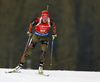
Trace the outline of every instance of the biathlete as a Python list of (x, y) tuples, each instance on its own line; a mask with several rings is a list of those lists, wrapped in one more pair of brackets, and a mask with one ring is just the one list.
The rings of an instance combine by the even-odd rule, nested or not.
[[(16, 72), (20, 70), (28, 58), (32, 53), (32, 49), (33, 50), (39, 41), (41, 44), (41, 51), (40, 62), (39, 66), (38, 71), (40, 74), (43, 74), (43, 68), (45, 61), (46, 56), (46, 52), (49, 42), (49, 30), (51, 26), (53, 29), (53, 33), (52, 37), (54, 40), (56, 36), (57, 38), (56, 30), (56, 26), (54, 21), (49, 18), (49, 14), (47, 10), (43, 10), (45, 11), (42, 11), (42, 13), (41, 17), (35, 18), (37, 19), (32, 20), (31, 24), (29, 26), (29, 31), (27, 32), (29, 35), (30, 37), (32, 35), (32, 38), (31, 38), (29, 43), (28, 46), (28, 47), (25, 54), (23, 55), (20, 61), (18, 66), (14, 68), (14, 72)], [(35, 27), (35, 29), (33, 35), (32, 34), (32, 28), (34, 25)]]

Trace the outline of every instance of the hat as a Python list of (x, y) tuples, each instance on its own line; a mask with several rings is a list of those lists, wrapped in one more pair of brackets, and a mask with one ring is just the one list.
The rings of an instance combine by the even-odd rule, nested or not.
[(45, 11), (42, 11), (42, 13), (41, 17), (45, 16), (49, 17), (49, 14), (47, 10), (43, 10)]

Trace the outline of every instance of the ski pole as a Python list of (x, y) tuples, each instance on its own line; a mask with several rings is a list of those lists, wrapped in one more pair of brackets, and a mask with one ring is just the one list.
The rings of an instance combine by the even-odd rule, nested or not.
[(52, 66), (52, 61), (53, 49), (53, 40), (52, 38), (51, 50), (51, 57), (50, 66)]
[(31, 38), (31, 37), (30, 35), (27, 41), (26, 47), (25, 47), (23, 55), (26, 53), (27, 47)]

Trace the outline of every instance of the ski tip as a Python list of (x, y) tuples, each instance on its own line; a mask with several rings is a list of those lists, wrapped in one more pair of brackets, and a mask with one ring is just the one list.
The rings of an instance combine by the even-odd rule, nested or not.
[(8, 73), (21, 73), (21, 71), (15, 71), (17, 72), (13, 71), (7, 71), (9, 72), (5, 71), (6, 75)]
[(10, 73), (14, 73), (14, 71), (5, 71), (6, 74)]

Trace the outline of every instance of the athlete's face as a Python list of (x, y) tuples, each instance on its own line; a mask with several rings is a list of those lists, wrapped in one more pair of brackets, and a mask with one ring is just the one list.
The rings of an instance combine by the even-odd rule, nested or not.
[(43, 23), (49, 22), (48, 21), (48, 16), (43, 16), (42, 19), (43, 19)]

